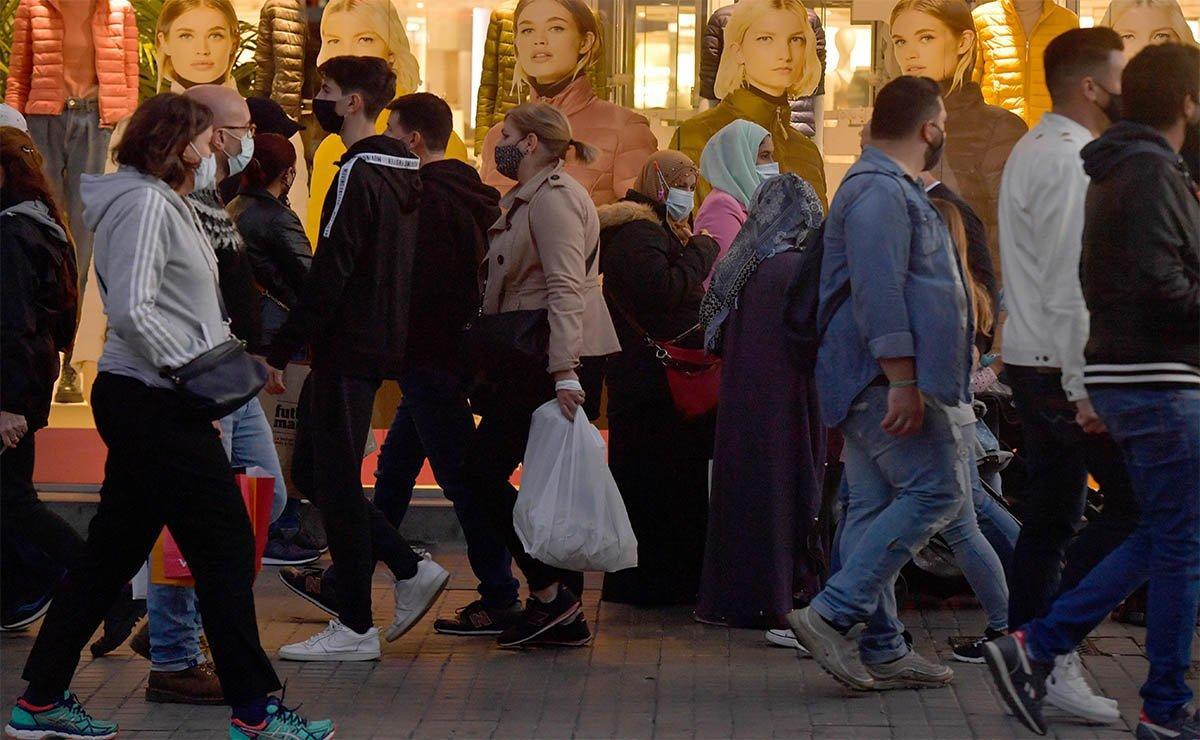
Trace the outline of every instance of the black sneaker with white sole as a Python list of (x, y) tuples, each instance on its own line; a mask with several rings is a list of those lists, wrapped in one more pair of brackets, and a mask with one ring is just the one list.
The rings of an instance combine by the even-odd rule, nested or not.
[(1179, 708), (1169, 720), (1164, 722), (1155, 722), (1150, 720), (1144, 711), (1141, 713), (1139, 723), (1135, 731), (1135, 740), (1200, 740), (1200, 716), (1191, 703)]
[(325, 575), (325, 570), (318, 566), (304, 566), (300, 567), (282, 567), (279, 572), (279, 578), (284, 585), (294, 593), (332, 616), (337, 616), (337, 608), (336, 593), (329, 579)]
[(952, 656), (955, 661), (974, 664), (981, 664), (985, 662), (983, 644), (1004, 636), (1008, 633), (987, 628), (984, 635), (980, 637), (953, 637), (948, 640), (952, 648)]
[(454, 618), (436, 619), (434, 625), (435, 633), (459, 636), (498, 636), (519, 619), (522, 612), (519, 602), (514, 602), (508, 607), (500, 609), (489, 608), (479, 599), (457, 610)]
[(984, 644), (984, 655), (992, 676), (1002, 696), (1016, 718), (1030, 730), (1040, 735), (1046, 735), (1047, 726), (1042, 713), (1042, 705), (1046, 692), (1046, 679), (1053, 667), (1053, 663), (1037, 661), (1029, 654), (1025, 644), (1026, 634), (1019, 630), (1008, 635)]
[(555, 598), (550, 603), (544, 603), (533, 597), (527, 599), (525, 609), (517, 620), (499, 636), (497, 642), (500, 647), (517, 647), (529, 642), (556, 626), (573, 618), (579, 611), (581, 607), (580, 599), (567, 587), (560, 584)]
[(524, 644), (531, 647), (584, 647), (592, 641), (592, 635), (583, 612), (579, 612), (574, 619), (561, 623), (546, 631), (537, 637)]

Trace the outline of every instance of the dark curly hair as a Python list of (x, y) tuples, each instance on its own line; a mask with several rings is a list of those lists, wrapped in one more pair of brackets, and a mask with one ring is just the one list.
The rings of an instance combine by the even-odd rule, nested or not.
[(162, 93), (151, 98), (140, 105), (134, 113), (120, 142), (115, 149), (113, 158), (116, 163), (133, 167), (144, 173), (161, 179), (173, 188), (179, 188), (195, 165), (190, 165), (183, 160), (183, 153), (188, 144), (212, 124), (213, 116), (207, 107), (187, 97), (172, 93)]

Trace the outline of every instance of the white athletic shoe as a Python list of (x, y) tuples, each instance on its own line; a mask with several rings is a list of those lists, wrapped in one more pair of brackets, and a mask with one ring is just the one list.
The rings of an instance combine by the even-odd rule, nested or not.
[(1119, 707), (1116, 701), (1098, 694), (1090, 687), (1083, 675), (1078, 654), (1074, 652), (1056, 657), (1054, 669), (1047, 678), (1045, 700), (1052, 705), (1066, 712), (1093, 722), (1108, 724), (1114, 723), (1120, 719)]
[(768, 642), (775, 646), (797, 650), (799, 654), (797, 657), (804, 658), (811, 657), (809, 651), (803, 647), (795, 637), (790, 629), (772, 629), (765, 632), (765, 637)]
[(419, 563), (416, 575), (406, 580), (395, 580), (394, 585), (395, 613), (392, 622), (383, 635), (389, 642), (394, 641), (406, 633), (425, 615), (448, 584), (450, 574), (426, 554)]
[(379, 659), (381, 654), (378, 630), (373, 626), (367, 633), (361, 634), (355, 632), (336, 619), (330, 621), (326, 629), (302, 642), (283, 646), (279, 652), (279, 657), (284, 660), (299, 661), (369, 661)]

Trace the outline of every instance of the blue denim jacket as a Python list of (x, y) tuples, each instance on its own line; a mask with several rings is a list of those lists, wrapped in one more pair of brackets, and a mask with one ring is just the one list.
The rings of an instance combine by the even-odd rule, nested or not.
[(958, 259), (941, 216), (929, 200), (922, 185), (908, 177), (897, 163), (877, 148), (867, 147), (838, 190), (826, 221), (820, 292), (820, 321), (828, 319), (829, 299), (849, 278), (852, 296), (834, 313), (819, 349), (816, 374), (824, 424), (837, 427), (846, 417), (851, 403), (882, 371), (877, 359), (914, 357), (919, 389), (928, 397), (945, 404), (970, 403), (969, 382), (972, 328), (970, 304)]

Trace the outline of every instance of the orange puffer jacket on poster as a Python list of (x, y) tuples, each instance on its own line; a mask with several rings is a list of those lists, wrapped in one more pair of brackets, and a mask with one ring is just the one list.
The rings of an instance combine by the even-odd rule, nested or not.
[(985, 102), (1008, 110), (1022, 117), (1029, 127), (1036, 125), (1042, 114), (1051, 109), (1051, 101), (1045, 78), (1043, 55), (1050, 41), (1065, 31), (1079, 27), (1079, 18), (1075, 13), (1048, 0), (1044, 0), (1043, 12), (1030, 34), (1026, 34), (1012, 0), (993, 0), (974, 9), (973, 15), (978, 36), (978, 56), (974, 72), (974, 80), (980, 83)]
[[(58, 115), (62, 113), (66, 100), (63, 66), (64, 21), (58, 3), (72, 0), (21, 0), (13, 28), (12, 50), (5, 102), (25, 115)], [(139, 73), (138, 62), (138, 31), (135, 13), (129, 0), (98, 0), (92, 22), (92, 30), (96, 53), (96, 70), (99, 87), (100, 122), (110, 128), (134, 112), (138, 104)]]

